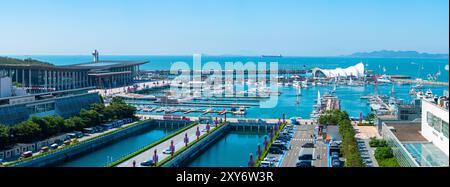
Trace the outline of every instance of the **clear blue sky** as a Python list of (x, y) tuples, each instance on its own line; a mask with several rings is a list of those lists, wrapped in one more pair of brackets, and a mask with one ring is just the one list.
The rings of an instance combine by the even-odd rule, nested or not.
[(0, 0), (0, 54), (89, 54), (94, 48), (98, 49), (104, 54), (142, 54), (146, 55), (183, 54), (199, 53), (220, 55), (227, 54), (244, 54), (248, 55), (275, 54), (306, 56), (326, 56), (348, 54), (355, 52), (386, 49), (397, 50), (416, 50), (422, 52), (449, 53), (449, 0), (443, 0), (298, 0), (41, 0), (37, 1), (25, 0)]

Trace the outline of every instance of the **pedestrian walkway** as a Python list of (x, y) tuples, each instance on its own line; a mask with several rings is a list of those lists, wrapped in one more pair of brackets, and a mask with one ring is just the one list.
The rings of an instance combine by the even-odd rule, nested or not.
[[(194, 141), (197, 137), (197, 127), (200, 133), (199, 136), (208, 133), (204, 129), (206, 128), (206, 124), (198, 124), (175, 136), (149, 149), (123, 162), (116, 167), (133, 167), (134, 162), (136, 167), (140, 167), (140, 163), (150, 160), (153, 160), (155, 149), (158, 157), (158, 161), (161, 161), (170, 156), (170, 151), (168, 151), (171, 146), (172, 140), (175, 150), (175, 152), (185, 147), (185, 135), (188, 135), (189, 142)], [(217, 127), (211, 126), (210, 130), (211, 130)]]

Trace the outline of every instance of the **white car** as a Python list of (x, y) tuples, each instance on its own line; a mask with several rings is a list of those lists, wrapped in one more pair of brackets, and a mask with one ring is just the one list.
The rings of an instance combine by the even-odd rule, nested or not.
[(263, 161), (276, 162), (278, 161), (276, 157), (270, 156), (263, 159), (265, 160)]

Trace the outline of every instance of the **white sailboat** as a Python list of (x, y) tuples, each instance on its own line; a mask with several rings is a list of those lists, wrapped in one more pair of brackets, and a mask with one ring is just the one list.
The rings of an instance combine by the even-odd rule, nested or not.
[(353, 85), (353, 79), (350, 77), (348, 85), (351, 86)]
[(301, 91), (301, 87), (298, 87), (296, 102), (298, 104), (300, 104), (300, 96), (302, 95)]
[(335, 77), (335, 79), (334, 86), (332, 91), (330, 92), (332, 93), (336, 93), (336, 89), (337, 81)]
[(321, 106), (321, 97), (320, 90), (318, 90), (317, 101), (317, 105), (320, 106)]

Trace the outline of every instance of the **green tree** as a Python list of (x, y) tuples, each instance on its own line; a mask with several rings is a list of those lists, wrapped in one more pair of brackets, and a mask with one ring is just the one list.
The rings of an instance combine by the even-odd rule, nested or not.
[(85, 122), (86, 121), (81, 118), (77, 116), (75, 116), (65, 120), (64, 123), (64, 127), (66, 132), (68, 132), (78, 130), (82, 130), (82, 129), (87, 127)]
[(375, 153), (375, 157), (378, 159), (382, 159), (393, 158), (394, 156), (391, 148), (389, 147), (378, 147), (377, 149), (376, 147)]
[(93, 110), (86, 110), (82, 109), (79, 116), (82, 120), (83, 119), (86, 125), (87, 126), (92, 127), (90, 126), (95, 126), (101, 124), (101, 119), (100, 115), (97, 111)]

